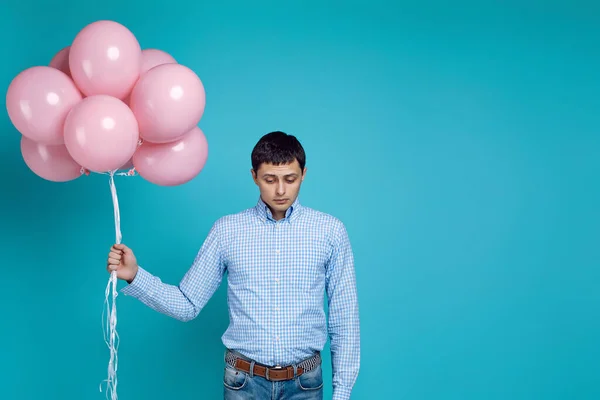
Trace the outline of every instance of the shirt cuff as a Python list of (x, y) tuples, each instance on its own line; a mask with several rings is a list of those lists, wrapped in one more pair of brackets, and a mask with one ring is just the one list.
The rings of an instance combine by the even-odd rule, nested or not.
[(124, 295), (139, 298), (148, 292), (150, 288), (152, 280), (152, 275), (148, 272), (142, 268), (138, 266), (138, 270), (132, 282), (123, 288), (121, 291)]
[(338, 386), (334, 388), (332, 400), (349, 400), (351, 395), (352, 389), (352, 388)]

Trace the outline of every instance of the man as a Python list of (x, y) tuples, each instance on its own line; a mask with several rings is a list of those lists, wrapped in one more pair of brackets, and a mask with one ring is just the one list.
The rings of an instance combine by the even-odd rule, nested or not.
[[(196, 317), (220, 285), (223, 275), (227, 271), (229, 326), (222, 338), (225, 348), (224, 398), (232, 400), (255, 399), (307, 400), (323, 398), (323, 382), (320, 354), (329, 336), (332, 359), (334, 400), (349, 399), (359, 370), (360, 348), (358, 307), (353, 255), (345, 227), (338, 219), (300, 204), (298, 194), (306, 173), (304, 148), (294, 136), (277, 131), (265, 135), (258, 141), (251, 154), (252, 167), (251, 172), (260, 194), (257, 206), (238, 213), (223, 217), (215, 222), (192, 265), (178, 286), (162, 283), (160, 279), (139, 266), (131, 249), (121, 244), (112, 246), (108, 258), (108, 272), (116, 270), (119, 278), (130, 283), (122, 290), (125, 294), (133, 296), (151, 308), (182, 321), (189, 321)], [(328, 321), (323, 306), (325, 292), (328, 300)]]

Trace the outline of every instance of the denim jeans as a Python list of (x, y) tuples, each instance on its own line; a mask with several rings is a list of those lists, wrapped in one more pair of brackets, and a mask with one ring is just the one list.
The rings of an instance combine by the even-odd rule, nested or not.
[(226, 364), (224, 374), (224, 400), (323, 400), (323, 381), (321, 364), (315, 367), (315, 368), (291, 380), (274, 382), (269, 381), (262, 377), (239, 371)]

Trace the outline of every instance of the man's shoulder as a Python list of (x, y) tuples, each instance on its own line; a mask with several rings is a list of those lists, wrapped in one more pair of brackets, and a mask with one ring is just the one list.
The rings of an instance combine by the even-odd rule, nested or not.
[(341, 219), (334, 215), (326, 212), (309, 207), (303, 206), (302, 211), (303, 216), (309, 220), (330, 226), (337, 229), (344, 228), (344, 224)]
[(214, 225), (218, 227), (226, 227), (230, 226), (239, 225), (250, 221), (255, 216), (254, 207), (248, 208), (238, 212), (227, 214), (219, 218), (215, 221)]

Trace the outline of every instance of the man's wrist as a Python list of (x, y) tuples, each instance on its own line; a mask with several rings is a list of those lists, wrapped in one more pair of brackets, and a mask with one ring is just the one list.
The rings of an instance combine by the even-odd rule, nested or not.
[(132, 284), (133, 280), (134, 281), (138, 274), (139, 270), (139, 266), (137, 266), (136, 269), (134, 276), (129, 280), (127, 280), (125, 281), (129, 284)]
[(151, 287), (153, 283), (153, 276), (142, 268), (139, 266), (135, 276), (130, 283), (121, 289), (121, 292), (125, 295), (131, 296), (139, 298), (145, 295)]
[(333, 395), (332, 400), (349, 400), (351, 395), (352, 389), (353, 388), (349, 388), (341, 386), (337, 386), (333, 388)]

